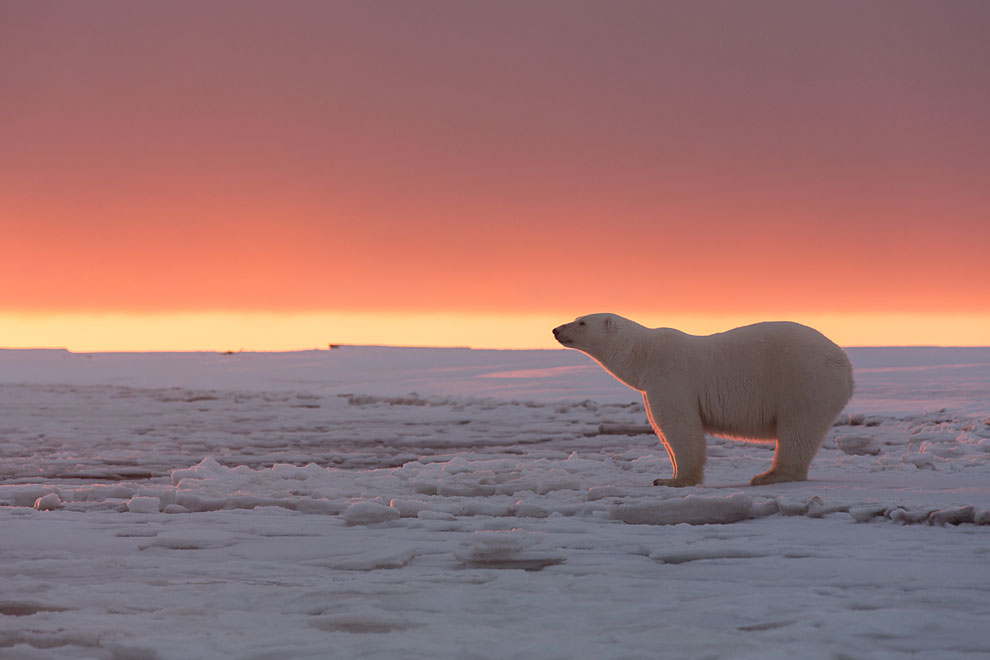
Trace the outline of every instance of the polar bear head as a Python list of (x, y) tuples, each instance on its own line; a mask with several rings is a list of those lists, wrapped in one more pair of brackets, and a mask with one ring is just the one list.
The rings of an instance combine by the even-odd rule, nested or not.
[(608, 313), (598, 313), (580, 317), (569, 323), (553, 328), (554, 336), (563, 346), (580, 350), (594, 359), (616, 378), (633, 388), (640, 389), (641, 372), (646, 356), (652, 348), (649, 339), (651, 331), (635, 322), (617, 315)]
[(616, 337), (621, 331), (626, 320), (616, 315), (607, 313), (598, 313), (580, 317), (569, 323), (553, 328), (554, 338), (565, 347), (577, 349), (597, 358), (601, 357), (610, 344), (614, 343)]

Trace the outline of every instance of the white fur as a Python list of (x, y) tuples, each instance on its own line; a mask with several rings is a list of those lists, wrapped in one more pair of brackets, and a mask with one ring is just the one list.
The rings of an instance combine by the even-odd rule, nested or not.
[(674, 479), (654, 481), (658, 485), (684, 486), (702, 483), (706, 449), (705, 433), (759, 441), (777, 441), (772, 469), (751, 479), (753, 485), (807, 479), (808, 468), (827, 432), (853, 392), (852, 366), (843, 350), (814, 329), (792, 322), (763, 322), (708, 336), (694, 336), (669, 328), (650, 329), (615, 314), (591, 314), (554, 329), (554, 335), (563, 345), (587, 353), (620, 381), (643, 393), (649, 419), (673, 462)]

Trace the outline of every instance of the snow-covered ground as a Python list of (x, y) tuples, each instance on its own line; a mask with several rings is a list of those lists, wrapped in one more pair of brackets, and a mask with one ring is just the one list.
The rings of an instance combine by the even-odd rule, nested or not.
[(62, 351), (0, 351), (0, 658), (795, 658), (988, 658), (990, 609), (990, 349), (849, 349), (856, 369), (857, 393), (814, 461), (809, 482), (750, 488), (747, 480), (770, 465), (771, 447), (711, 438), (705, 487), (673, 489), (649, 485), (670, 472), (669, 459), (647, 427), (641, 400), (577, 351), (347, 348), (280, 354), (72, 354)]

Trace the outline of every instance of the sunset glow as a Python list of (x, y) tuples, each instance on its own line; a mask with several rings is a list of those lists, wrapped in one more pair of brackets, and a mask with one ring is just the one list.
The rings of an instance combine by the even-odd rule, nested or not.
[[(242, 313), (202, 312), (194, 313), (97, 314), (79, 313), (55, 314), (0, 314), (0, 332), (10, 347), (64, 347), (75, 352), (134, 351), (273, 351), (326, 349), (331, 345), (451, 346), (512, 349), (558, 348), (549, 331), (571, 317), (531, 314), (504, 315), (385, 313)], [(823, 315), (792, 315), (793, 319), (817, 328), (843, 346), (868, 346), (891, 345), (890, 337), (898, 337), (902, 345), (972, 346), (985, 344), (990, 332), (990, 315), (863, 314)], [(709, 334), (765, 319), (779, 318), (774, 315), (703, 315), (679, 314), (667, 316), (636, 316), (637, 320), (650, 327), (674, 327), (693, 334)]]
[(584, 313), (613, 310), (643, 323), (704, 334), (759, 320), (788, 318), (816, 326), (844, 345), (990, 345), (990, 33), (990, 5), (980, 2), (542, 3), (246, 3), (2, 3), (0, 26), (0, 121), (5, 129), (0, 168), (0, 347), (53, 346), (82, 350), (288, 350), (344, 343), (532, 348), (553, 346), (548, 328)]

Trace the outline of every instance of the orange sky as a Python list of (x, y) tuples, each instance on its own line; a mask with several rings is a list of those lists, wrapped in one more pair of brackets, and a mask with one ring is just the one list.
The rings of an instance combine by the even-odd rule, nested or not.
[[(504, 319), (572, 316), (602, 309), (642, 318), (844, 318), (850, 343), (868, 335), (866, 315), (933, 319), (928, 335), (909, 335), (890, 323), (886, 343), (990, 343), (990, 326), (978, 324), (961, 340), (960, 317), (990, 319), (990, 5), (984, 2), (726, 2), (398, 2), (0, 2), (0, 346), (33, 344), (1, 319), (62, 316), (65, 336), (39, 334), (37, 341), (68, 345), (85, 315), (255, 313), (411, 316), (488, 315)], [(425, 320), (410, 343), (472, 343), (433, 332)], [(105, 343), (131, 332), (122, 321)]]

